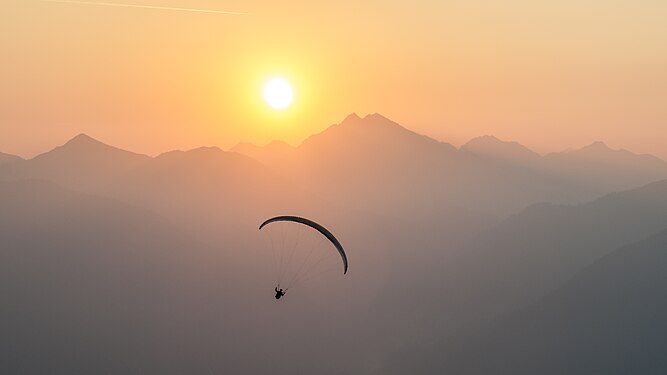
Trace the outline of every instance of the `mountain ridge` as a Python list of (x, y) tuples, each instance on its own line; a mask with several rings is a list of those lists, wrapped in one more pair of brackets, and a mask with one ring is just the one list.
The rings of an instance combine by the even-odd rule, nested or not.
[[(243, 143), (232, 148), (228, 154), (218, 147), (206, 147), (183, 151), (170, 151), (153, 158), (107, 145), (85, 134), (80, 134), (54, 149), (0, 171), (0, 178), (44, 178), (77, 190), (85, 190), (102, 186), (150, 161), (180, 156), (182, 162), (203, 173), (219, 174), (212, 167), (224, 159), (232, 160), (234, 154), (248, 159), (236, 158), (237, 163), (250, 165), (252, 160), (269, 167), (273, 174), (280, 175), (306, 190), (325, 196), (338, 204), (358, 206), (367, 211), (402, 217), (441, 215), (451, 209), (466, 208), (493, 216), (505, 216), (538, 202), (573, 203), (590, 200), (612, 191), (625, 190), (667, 177), (667, 164), (628, 152), (611, 150), (603, 144), (595, 143), (587, 149), (543, 157), (517, 142), (507, 142), (490, 135), (475, 138), (459, 149), (451, 145), (417, 133), (378, 113), (368, 114), (362, 118), (354, 112), (341, 121), (306, 139), (299, 146), (293, 147), (277, 140), (260, 147)], [(581, 157), (592, 149), (603, 155), (597, 158)], [(606, 162), (606, 154), (614, 155), (614, 163)]]
[[(473, 350), (477, 355), (464, 361), (464, 373), (485, 373), (492, 372), (522, 374), (534, 373), (553, 374), (563, 373), (582, 374), (598, 373), (613, 374), (640, 373), (645, 374), (660, 374), (667, 365), (667, 361), (658, 353), (667, 343), (667, 326), (661, 323), (659, 318), (667, 313), (667, 229), (641, 240), (620, 247), (581, 271), (560, 288), (528, 307), (492, 322), (487, 333), (480, 335)], [(502, 343), (512, 342), (511, 348)]]
[(128, 151), (103, 143), (85, 134), (81, 133), (69, 140), (65, 143), (30, 159), (13, 164), (11, 169), (6, 172), (10, 179), (22, 179), (29, 178), (53, 181), (65, 187), (80, 191), (86, 190), (98, 185), (105, 184), (117, 176), (151, 159), (149, 156)]
[(19, 156), (11, 154), (0, 152), (0, 165), (6, 164), (10, 164), (18, 162), (25, 160)]

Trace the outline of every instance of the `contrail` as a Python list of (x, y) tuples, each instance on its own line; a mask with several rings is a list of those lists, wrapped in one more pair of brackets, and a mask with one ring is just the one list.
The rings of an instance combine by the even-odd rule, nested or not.
[(203, 13), (208, 13), (232, 15), (247, 15), (250, 13), (229, 11), (202, 9), (170, 7), (145, 5), (117, 3), (101, 2), (70, 0), (40, 0), (44, 2), (59, 3), (71, 4), (90, 5), (104, 6), (121, 7), (131, 8), (152, 9), (172, 11), (179, 11)]

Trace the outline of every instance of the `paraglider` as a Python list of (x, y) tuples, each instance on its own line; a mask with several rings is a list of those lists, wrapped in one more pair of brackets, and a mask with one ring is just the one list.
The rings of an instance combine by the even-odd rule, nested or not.
[[(344, 276), (348, 269), (348, 260), (344, 249), (339, 240), (326, 228), (320, 224), (302, 217), (285, 215), (273, 217), (264, 221), (259, 227), (259, 231), (268, 226), (276, 226), (275, 231), (280, 237), (277, 241), (271, 236), (271, 247), (275, 250), (276, 263), (278, 268), (277, 285), (274, 289), (276, 301), (282, 298), (288, 289), (297, 283), (310, 280), (321, 273), (313, 275), (312, 269), (323, 264), (332, 266), (322, 260), (331, 259), (335, 254), (342, 264)], [(289, 280), (284, 289), (280, 287), (280, 281), (283, 276), (287, 276)], [(295, 248), (299, 246), (305, 246), (306, 248), (301, 255)], [(307, 241), (303, 237), (313, 237), (309, 246), (304, 245)], [(295, 264), (292, 270), (285, 270), (291, 265)], [(276, 250), (275, 242), (279, 242)], [(283, 227), (279, 224), (273, 223), (282, 223)]]

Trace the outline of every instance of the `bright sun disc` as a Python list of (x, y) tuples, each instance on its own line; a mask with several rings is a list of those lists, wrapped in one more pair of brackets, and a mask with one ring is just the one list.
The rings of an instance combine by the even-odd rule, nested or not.
[(275, 109), (284, 109), (293, 101), (293, 91), (291, 86), (288, 81), (282, 78), (273, 78), (265, 84), (263, 92), (264, 99), (269, 106)]

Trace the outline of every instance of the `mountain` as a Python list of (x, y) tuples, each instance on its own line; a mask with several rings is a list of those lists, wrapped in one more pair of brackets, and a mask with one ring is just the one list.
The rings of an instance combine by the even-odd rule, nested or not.
[(13, 155), (0, 152), (0, 166), (4, 164), (9, 164), (18, 162), (24, 159), (21, 158), (21, 157)]
[[(542, 156), (536, 166), (520, 162), (535, 156), (516, 145), (485, 136), (461, 150), (413, 132), (378, 114), (362, 117), (352, 115), (291, 149), (279, 144), (262, 147), (242, 146), (238, 149), (265, 161), (214, 147), (169, 152), (150, 158), (116, 149), (83, 136), (42, 157), (45, 169), (16, 181), (0, 181), (0, 291), (7, 301), (0, 308), (0, 335), (11, 338), (0, 343), (0, 372), (105, 373), (317, 373), (323, 360), (335, 363), (329, 373), (358, 373), (375, 368), (395, 353), (399, 360), (404, 348), (415, 348), (430, 361), (453, 357), (458, 346), (472, 346), (483, 322), (537, 302), (614, 249), (667, 229), (667, 180), (577, 205), (533, 202), (575, 202), (583, 198), (576, 176), (549, 174)], [(315, 218), (337, 235), (349, 253), (350, 272), (339, 282), (289, 290), (299, 303), (272, 299), (274, 241), (256, 228), (262, 220), (283, 213)], [(81, 165), (89, 152), (94, 159), (109, 162), (108, 171)], [(289, 155), (279, 163), (272, 163), (275, 150)], [(36, 363), (20, 353), (38, 353)], [(33, 161), (16, 162), (16, 171)], [(602, 183), (594, 186), (602, 192), (609, 188)], [(633, 162), (613, 173), (622, 174)], [(29, 179), (33, 176), (58, 182)]]
[[(370, 114), (362, 118), (355, 113), (351, 113), (339, 124), (335, 124), (329, 127), (324, 131), (308, 138), (298, 147), (305, 150), (324, 147), (340, 151), (340, 146), (355, 147), (350, 151), (365, 153), (369, 151), (367, 147), (395, 150), (406, 150), (413, 151), (416, 146), (424, 148), (420, 154), (453, 152), (457, 150), (449, 144), (440, 142), (428, 137), (409, 130), (378, 113)], [(345, 140), (345, 145), (338, 144), (339, 140)]]
[[(384, 367), (377, 373), (387, 373), (395, 367), (394, 373), (414, 372), (419, 368), (435, 368), (431, 373), (473, 373), (443, 366), (442, 361), (449, 360), (457, 351), (456, 346), (466, 342), (485, 321), (530, 305), (567, 283), (576, 274), (623, 245), (639, 241), (667, 228), (667, 180), (624, 192), (614, 193), (585, 204), (573, 205), (538, 204), (500, 221), (489, 230), (479, 230), (462, 243), (451, 243), (445, 240), (422, 234), (419, 227), (405, 226), (413, 236), (406, 240), (404, 258), (394, 257), (402, 262), (405, 272), (397, 272), (388, 283), (391, 291), (387, 298), (397, 299), (411, 307), (400, 310), (404, 315), (398, 320), (410, 322), (413, 330), (412, 341), (405, 338), (386, 358), (388, 368)], [(445, 239), (449, 236), (442, 220), (432, 224), (431, 231), (445, 233)], [(419, 363), (428, 363), (435, 360), (439, 365), (420, 367)]]
[(627, 374), (631, 373), (662, 374), (667, 366), (664, 349), (667, 344), (667, 325), (664, 318), (667, 314), (667, 230), (636, 243), (622, 247), (581, 271), (574, 279), (552, 294), (527, 308), (496, 320), (478, 334), (472, 344), (465, 347), (466, 353), (448, 367), (440, 366), (443, 371), (472, 374), (494, 373), (499, 374)]
[[(464, 150), (458, 150), (453, 146), (413, 132), (377, 113), (361, 118), (353, 113), (342, 122), (306, 139), (295, 151), (294, 160), (289, 171), (294, 181), (337, 202), (354, 202), (355, 207), (387, 215), (409, 219), (419, 219), (445, 212), (466, 209), (491, 215), (505, 215), (519, 211), (531, 204), (543, 201), (563, 203), (582, 201), (581, 192), (566, 180), (556, 179), (537, 168), (527, 167), (537, 156), (518, 144), (502, 142), (494, 138), (487, 137), (471, 142)], [(529, 161), (516, 163), (517, 155), (525, 156)]]
[[(206, 275), (215, 275), (228, 259), (220, 249), (213, 252), (160, 217), (118, 202), (66, 190), (52, 183), (34, 180), (0, 182), (0, 236), (3, 240), (0, 255), (0, 291), (3, 301), (0, 311), (0, 373), (133, 373), (146, 371), (164, 373), (178, 372), (179, 363), (189, 361), (194, 371), (203, 345), (193, 340), (187, 332), (194, 327), (189, 320), (203, 303), (199, 297), (206, 286), (214, 283)], [(188, 342), (187, 348), (170, 344), (179, 341)], [(211, 294), (209, 300), (216, 301)]]
[[(411, 220), (433, 215), (454, 208), (466, 208), (477, 209), (480, 205), (488, 209), (482, 190), (486, 191), (486, 182), (493, 179), (493, 175), (484, 175), (485, 170), (479, 161), (460, 154), (453, 146), (413, 132), (378, 114), (369, 115), (362, 118), (353, 113), (339, 124), (333, 125), (322, 132), (308, 138), (296, 149), (292, 170), (288, 172), (298, 184), (335, 202), (371, 212)], [(485, 203), (472, 204), (471, 197), (479, 192), (474, 200)]]
[(149, 156), (129, 152), (100, 142), (84, 134), (79, 134), (61, 146), (28, 160), (14, 164), (12, 169), (5, 172), (5, 178), (18, 179), (30, 178), (35, 179), (42, 179), (55, 182), (65, 187), (83, 191), (106, 184), (116, 177), (150, 160)]
[[(440, 257), (432, 256), (420, 266), (419, 278), (404, 278), (405, 292), (395, 290), (394, 296), (409, 302), (412, 307), (412, 321), (423, 320), (424, 333), (411, 343), (406, 343), (387, 357), (386, 367), (377, 373), (451, 373), (481, 374), (582, 373), (658, 373), (667, 365), (660, 361), (667, 327), (662, 323), (667, 303), (665, 299), (667, 256), (667, 181), (661, 181), (634, 190), (612, 194), (588, 203), (574, 206), (539, 204), (504, 220), (489, 231), (480, 233), (468, 243), (459, 247), (442, 248)], [(419, 296), (410, 297), (415, 289), (420, 291)], [(630, 371), (620, 362), (628, 362)]]
[[(537, 202), (568, 203), (587, 201), (610, 192), (634, 187), (666, 177), (664, 162), (654, 157), (610, 150), (605, 147), (594, 147), (542, 157), (515, 142), (505, 142), (489, 135), (474, 139), (458, 150), (449, 144), (418, 134), (379, 114), (373, 114), (362, 117), (352, 113), (342, 121), (307, 139), (296, 148), (277, 141), (262, 147), (245, 144), (236, 145), (232, 150), (260, 161), (276, 176), (284, 183), (335, 205), (408, 220), (424, 220), (428, 218), (441, 218), (451, 222), (460, 213), (487, 221), (489, 217), (506, 216)], [(0, 171), (0, 179), (36, 178), (49, 180), (80, 191), (97, 191), (110, 183), (118, 187), (117, 179), (149, 162), (151, 158), (106, 145), (82, 134), (58, 148), (27, 161), (15, 163)], [(608, 155), (614, 162), (605, 162)]]
[[(49, 182), (34, 180), (0, 182), (0, 236), (3, 240), (0, 255), (0, 292), (4, 298), (0, 311), (0, 373), (154, 373), (167, 374), (232, 372), (237, 373), (351, 373), (361, 368), (369, 346), (376, 348), (386, 346), (379, 323), (370, 330), (365, 328), (384, 300), (377, 295), (391, 271), (389, 254), (398, 253), (387, 237), (388, 223), (330, 209), (328, 217), (314, 215), (340, 236), (356, 268), (346, 276), (335, 274), (340, 284), (323, 282), (290, 288), (288, 303), (277, 303), (272, 294), (275, 280), (270, 268), (273, 253), (256, 228), (260, 221), (242, 222), (243, 233), (219, 220), (220, 215), (244, 216), (239, 207), (230, 207), (211, 200), (202, 184), (211, 169), (189, 170), (192, 161), (218, 160), (218, 167), (226, 162), (260, 164), (241, 155), (207, 148), (158, 156), (161, 166), (173, 168), (163, 173), (186, 187), (189, 177), (199, 178), (191, 193), (183, 196), (153, 168), (148, 180), (168, 183), (164, 188), (174, 200), (163, 202), (165, 212), (169, 205), (198, 200), (209, 205), (202, 218), (183, 211), (181, 219), (165, 219), (155, 213), (114, 200), (67, 190)], [(210, 225), (219, 235), (218, 239), (187, 234), (190, 230), (176, 222)], [(321, 362), (327, 360), (335, 362), (330, 371), (321, 371)], [(340, 219), (332, 220), (330, 215), (339, 215)], [(224, 202), (234, 202), (231, 195)]]
[(641, 240), (667, 227), (667, 179), (625, 192), (614, 193), (585, 204), (571, 205), (538, 204), (504, 220), (485, 233), (481, 233), (457, 251), (456, 256), (450, 255), (444, 265), (442, 282), (446, 285), (464, 285), (467, 292), (464, 296), (455, 289), (444, 289), (443, 298), (450, 299), (466, 311), (477, 311), (480, 316), (491, 316), (523, 306), (561, 285), (575, 274), (619, 246)]
[(459, 150), (505, 163), (510, 163), (518, 165), (535, 166), (541, 158), (539, 154), (516, 142), (503, 141), (493, 136), (485, 135), (471, 140), (462, 146)]
[(111, 183), (95, 191), (96, 193), (154, 211), (197, 233), (239, 233), (231, 228), (242, 227), (256, 229), (256, 224), (269, 213), (291, 208), (295, 210), (303, 204), (298, 204), (299, 200), (308, 202), (308, 194), (302, 193), (266, 166), (254, 159), (235, 152), (227, 152), (215, 147), (201, 147), (186, 151), (173, 151), (162, 154), (125, 173), (117, 178)]
[(294, 147), (291, 146), (284, 142), (275, 140), (262, 147), (246, 142), (237, 144), (230, 151), (236, 152), (247, 156), (257, 160), (267, 165), (282, 165), (289, 160), (289, 158), (293, 156), (294, 151)]
[(598, 141), (580, 149), (545, 155), (543, 159), (543, 169), (555, 178), (571, 180), (585, 192), (587, 197), (592, 198), (606, 192), (626, 190), (656, 181), (667, 178), (667, 162), (648, 154), (635, 154), (626, 150), (613, 150), (603, 143)]
[(516, 142), (508, 142), (500, 140), (492, 136), (483, 136), (474, 139), (462, 146), (460, 150), (485, 158), (490, 162), (509, 164), (530, 169), (535, 175), (550, 179), (554, 184), (562, 186), (566, 190), (572, 192), (575, 201), (587, 201), (613, 191), (620, 191), (635, 188), (656, 181), (667, 178), (667, 162), (648, 154), (639, 155), (625, 150), (613, 150), (602, 142), (595, 142), (583, 148), (548, 154), (543, 157)]

